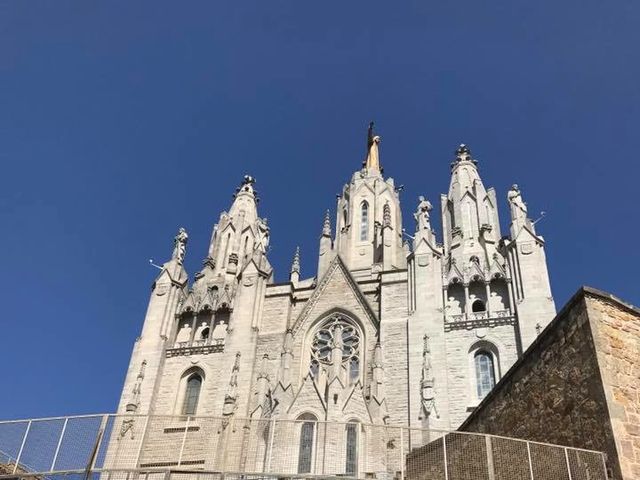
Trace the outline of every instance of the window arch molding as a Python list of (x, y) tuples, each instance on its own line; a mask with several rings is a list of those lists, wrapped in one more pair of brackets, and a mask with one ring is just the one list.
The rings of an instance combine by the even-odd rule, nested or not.
[[(351, 332), (357, 336), (357, 351), (346, 351), (343, 355), (343, 365), (346, 365), (347, 372), (349, 375), (350, 362), (353, 358), (357, 358), (357, 377), (351, 379), (350, 383), (356, 383), (359, 379), (362, 383), (366, 362), (366, 338), (365, 329), (358, 317), (343, 309), (338, 308), (334, 308), (319, 316), (311, 325), (307, 331), (304, 341), (304, 354), (300, 373), (302, 379), (310, 373), (311, 363), (314, 358), (318, 360), (326, 366), (328, 365), (328, 358), (323, 363), (318, 356), (318, 351), (319, 343), (322, 343), (324, 348), (323, 353), (328, 353), (327, 350), (331, 339), (322, 340), (318, 342), (319, 333), (336, 322), (343, 325), (347, 325), (352, 328)], [(349, 341), (345, 346), (345, 350), (349, 350)], [(349, 336), (345, 333), (345, 339)]]
[[(191, 367), (183, 372), (178, 381), (178, 391), (174, 408), (174, 412), (178, 415), (185, 416), (191, 416), (196, 414), (202, 397), (202, 392), (206, 377), (204, 370), (199, 367)], [(196, 386), (194, 380), (199, 378), (200, 381), (197, 392), (192, 391)], [(187, 400), (192, 408), (187, 408)], [(187, 399), (189, 394), (191, 394), (191, 398)]]
[(479, 387), (479, 383), (480, 367), (487, 366), (486, 362), (479, 356), (487, 356), (490, 363), (489, 367), (492, 370), (488, 373), (492, 375), (493, 384), (491, 388), (497, 384), (501, 377), (501, 360), (499, 344), (493, 339), (485, 338), (472, 344), (468, 351), (469, 377), (469, 406), (476, 406), (484, 397), (488, 392)]

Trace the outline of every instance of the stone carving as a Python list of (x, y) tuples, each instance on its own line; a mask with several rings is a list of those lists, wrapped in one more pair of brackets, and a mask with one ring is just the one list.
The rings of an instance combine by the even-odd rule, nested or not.
[(478, 163), (471, 157), (471, 152), (468, 146), (464, 144), (461, 144), (456, 151), (456, 159), (454, 163), (465, 161), (471, 162), (475, 164)]
[(508, 198), (511, 215), (511, 219), (513, 223), (518, 223), (522, 224), (527, 218), (527, 209), (526, 205), (523, 200), (520, 190), (517, 184), (514, 184), (509, 191), (507, 196)]
[(370, 122), (368, 130), (367, 143), (367, 156), (364, 165), (366, 169), (380, 171), (379, 150), (379, 144), (381, 140), (380, 136), (374, 134), (374, 122)]
[(232, 415), (235, 411), (237, 405), (238, 387), (238, 377), (240, 366), (240, 361), (241, 353), (237, 351), (231, 374), (228, 391), (225, 397), (223, 408), (223, 415), (228, 416)]
[(390, 227), (391, 225), (391, 214), (390, 207), (388, 203), (385, 203), (385, 204), (383, 208), (383, 226), (386, 227)]
[(181, 227), (178, 232), (174, 239), (174, 251), (173, 249), (172, 259), (176, 259), (179, 264), (183, 263), (186, 251), (186, 246), (188, 239), (188, 235), (185, 229)]
[(147, 361), (143, 360), (132, 391), (131, 401), (126, 405), (126, 412), (136, 413), (140, 403), (141, 385), (144, 377)]
[(135, 419), (131, 418), (132, 419), (123, 420), (119, 434), (118, 439), (119, 440), (120, 440), (125, 437), (125, 436), (128, 432), (130, 435), (130, 439), (133, 440), (135, 439), (134, 432), (133, 428), (135, 423)]
[(176, 338), (176, 343), (182, 343), (190, 341), (192, 328), (190, 327), (192, 326), (187, 323), (185, 323), (180, 330)]
[(257, 225), (258, 233), (256, 247), (258, 249), (263, 253), (267, 253), (268, 249), (270, 237), (270, 230), (267, 224), (267, 218), (259, 218), (257, 221)]
[(417, 223), (416, 228), (416, 232), (423, 230), (431, 230), (430, 219), (430, 212), (433, 208), (431, 203), (422, 196), (419, 196), (419, 201), (416, 212), (414, 213), (414, 217)]
[(425, 334), (423, 337), (423, 360), (421, 380), (421, 395), (422, 411), (421, 415), (430, 416), (432, 412), (435, 412), (437, 418), (439, 418), (435, 403), (434, 380), (432, 373), (431, 358), (431, 354), (429, 340), (429, 336)]

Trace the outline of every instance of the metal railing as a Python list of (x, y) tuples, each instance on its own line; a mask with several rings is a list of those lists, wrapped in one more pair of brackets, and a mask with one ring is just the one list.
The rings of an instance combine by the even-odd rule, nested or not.
[(170, 416), (114, 415), (81, 416), (9, 421), (0, 422), (0, 478), (48, 478), (79, 476), (86, 480), (91, 476), (101, 476), (100, 480), (175, 480), (201, 480), (229, 478), (318, 478), (454, 480), (463, 479), (510, 480), (607, 480), (603, 453), (502, 437), (462, 432), (451, 432), (398, 426), (301, 420)]

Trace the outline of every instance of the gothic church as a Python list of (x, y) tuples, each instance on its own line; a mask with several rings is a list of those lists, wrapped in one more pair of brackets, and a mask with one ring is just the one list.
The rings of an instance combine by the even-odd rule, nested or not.
[(259, 215), (253, 177), (245, 176), (228, 211), (222, 212), (212, 234), (203, 269), (190, 279), (183, 266), (188, 235), (182, 228), (176, 237), (173, 254), (154, 283), (141, 335), (135, 344), (117, 413), (235, 418), (275, 418), (396, 425), (448, 430), (457, 428), (555, 315), (546, 264), (544, 239), (537, 233), (517, 185), (507, 193), (510, 222), (508, 235), (502, 235), (495, 189), (485, 187), (469, 148), (462, 144), (455, 153), (448, 193), (440, 196), (441, 236), (431, 227), (432, 204), (421, 196), (414, 214), (415, 232), (404, 233), (399, 192), (392, 178), (384, 177), (379, 156), (380, 139), (370, 126), (366, 159), (339, 194), (334, 218), (327, 212), (320, 233), (316, 276), (301, 278), (298, 251), (294, 257), (287, 283), (276, 283), (268, 256), (269, 226)]

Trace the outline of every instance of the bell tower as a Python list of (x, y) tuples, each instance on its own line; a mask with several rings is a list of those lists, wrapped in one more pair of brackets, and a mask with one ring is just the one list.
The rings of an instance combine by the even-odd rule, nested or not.
[(402, 217), (399, 199), (399, 193), (392, 178), (383, 178), (383, 170), (381, 166), (379, 149), (381, 137), (374, 133), (374, 125), (372, 121), (369, 126), (367, 138), (367, 151), (362, 169), (354, 173), (349, 183), (345, 185), (337, 201), (336, 239), (334, 248), (355, 277), (367, 276), (380, 271), (406, 268), (406, 258), (402, 241)]

